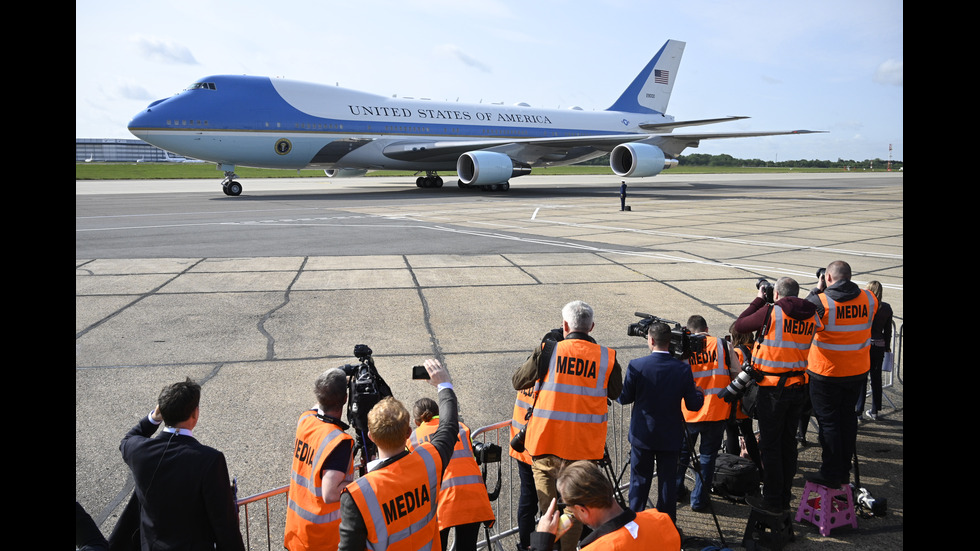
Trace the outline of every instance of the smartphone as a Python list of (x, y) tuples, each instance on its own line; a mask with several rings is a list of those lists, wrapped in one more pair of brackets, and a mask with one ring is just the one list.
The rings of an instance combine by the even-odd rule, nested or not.
[(430, 376), (426, 369), (424, 365), (417, 365), (413, 366), (412, 379), (430, 379)]

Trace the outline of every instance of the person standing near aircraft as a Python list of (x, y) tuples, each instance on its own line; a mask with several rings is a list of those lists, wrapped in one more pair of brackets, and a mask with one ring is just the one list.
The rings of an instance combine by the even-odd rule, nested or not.
[(621, 181), (620, 193), (621, 207), (621, 211), (626, 211), (627, 185), (625, 180)]

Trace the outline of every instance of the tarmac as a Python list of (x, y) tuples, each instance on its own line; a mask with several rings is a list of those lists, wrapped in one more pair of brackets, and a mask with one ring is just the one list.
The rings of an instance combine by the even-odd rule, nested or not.
[[(510, 418), (514, 396), (509, 377), (545, 332), (559, 324), (561, 306), (574, 298), (588, 301), (597, 311), (595, 339), (618, 350), (623, 364), (646, 353), (643, 341), (625, 334), (636, 310), (683, 323), (691, 313), (705, 316), (712, 334), (722, 335), (755, 295), (756, 279), (793, 275), (805, 289), (815, 284), (814, 270), (838, 258), (850, 261), (859, 285), (875, 278), (885, 284), (884, 300), (894, 307), (899, 334), (903, 323), (903, 175), (870, 176), (843, 174), (837, 178), (659, 179), (649, 186), (631, 186), (630, 212), (619, 212), (618, 181), (527, 179), (526, 191), (513, 184), (508, 194), (462, 194), (452, 190), (395, 190), (390, 182), (350, 183), (309, 191), (310, 182), (246, 183), (242, 198), (223, 197), (214, 183), (186, 191), (154, 182), (134, 191), (132, 183), (76, 184), (76, 497), (108, 535), (131, 490), (131, 479), (118, 451), (120, 438), (152, 408), (161, 387), (189, 376), (203, 384), (202, 417), (194, 436), (224, 452), (242, 498), (286, 484), (295, 421), (313, 402), (312, 381), (322, 370), (354, 361), (354, 344), (369, 344), (381, 374), (406, 405), (434, 390), (409, 378), (409, 369), (427, 357), (442, 357), (453, 375), (464, 421), (473, 429)], [(899, 339), (898, 360), (878, 420), (861, 422), (858, 439), (860, 485), (888, 503), (885, 516), (858, 518), (858, 528), (840, 527), (823, 537), (810, 522), (793, 522), (794, 539), (788, 550), (897, 549), (903, 548), (903, 365)], [(678, 524), (692, 550), (722, 543), (741, 550), (749, 507), (715, 496), (714, 515), (679, 507)], [(815, 422), (800, 453), (800, 473), (816, 471), (820, 453)], [(514, 549), (513, 536), (501, 542), (501, 549)], [(803, 478), (798, 477), (795, 498), (802, 492)]]

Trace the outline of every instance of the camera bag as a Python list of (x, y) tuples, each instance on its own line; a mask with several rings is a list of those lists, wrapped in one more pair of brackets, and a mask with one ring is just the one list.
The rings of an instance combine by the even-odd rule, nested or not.
[(715, 471), (713, 481), (713, 492), (732, 501), (744, 502), (744, 497), (758, 493), (761, 481), (761, 476), (758, 469), (752, 460), (731, 454), (719, 453), (715, 463)]

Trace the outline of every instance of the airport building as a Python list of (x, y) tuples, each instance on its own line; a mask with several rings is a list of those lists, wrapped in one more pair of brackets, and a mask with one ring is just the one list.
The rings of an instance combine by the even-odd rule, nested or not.
[(163, 150), (138, 139), (96, 139), (76, 138), (76, 162), (164, 162), (168, 160), (173, 160), (173, 156)]

